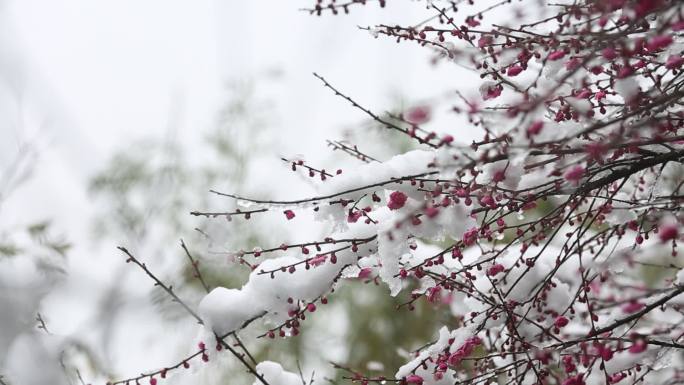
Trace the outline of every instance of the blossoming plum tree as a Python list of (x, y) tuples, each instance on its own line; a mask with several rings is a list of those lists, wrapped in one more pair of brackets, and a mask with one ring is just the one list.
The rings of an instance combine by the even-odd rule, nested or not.
[[(200, 216), (244, 219), (274, 210), (287, 226), (297, 226), (300, 212), (311, 211), (330, 230), (327, 237), (297, 244), (270, 245), (234, 254), (237, 260), (253, 268), (248, 280), (241, 289), (214, 288), (195, 309), (183, 304), (202, 325), (203, 337), (196, 352), (180, 362), (115, 384), (147, 381), (154, 385), (194, 359), (210, 360), (216, 354), (233, 354), (264, 385), (298, 384), (304, 380), (271, 361), (256, 363), (236, 335), (259, 318), (271, 326), (261, 332), (261, 338), (296, 338), (309, 313), (323, 311), (337, 288), (350, 279), (375, 279), (387, 286), (387, 295), (406, 297), (396, 316), (411, 310), (417, 301), (430, 301), (455, 320), (456, 327), (443, 327), (403, 366), (381, 377), (336, 364), (353, 383), (444, 384), (587, 384), (684, 383), (683, 344), (684, 256), (680, 251), (684, 173), (683, 97), (684, 3), (672, 0), (580, 0), (545, 3), (531, 0), (475, 1), (424, 1), (433, 17), (413, 26), (379, 25), (367, 28), (374, 36), (423, 46), (437, 53), (438, 60), (469, 66), (483, 79), (476, 99), (457, 91), (452, 110), (483, 133), (479, 141), (461, 144), (447, 128), (436, 133), (423, 127), (433, 118), (429, 104), (415, 107), (398, 116), (377, 115), (315, 73), (322, 85), (387, 129), (410, 138), (422, 147), (381, 162), (353, 145), (338, 142), (333, 146), (365, 164), (329, 172), (298, 160), (288, 161), (293, 169), (321, 179), (319, 194), (294, 200), (265, 200), (212, 191), (238, 204), (239, 211), (193, 213)], [(330, 16), (386, 5), (384, 0), (318, 0), (310, 11), (313, 15)], [(173, 291), (124, 248), (128, 261), (136, 263), (181, 304)]]

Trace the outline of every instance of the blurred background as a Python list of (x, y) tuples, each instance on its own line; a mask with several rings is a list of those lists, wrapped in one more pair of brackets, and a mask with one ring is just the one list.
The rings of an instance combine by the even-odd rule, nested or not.
[[(193, 349), (198, 327), (143, 274), (128, 264), (115, 246), (126, 246), (194, 306), (205, 292), (179, 244), (182, 238), (197, 259), (209, 286), (241, 287), (250, 269), (232, 262), (229, 252), (322, 238), (322, 230), (306, 215), (293, 227), (266, 215), (246, 221), (191, 217), (191, 210), (229, 210), (232, 203), (209, 195), (209, 188), (263, 198), (291, 198), (314, 194), (319, 181), (291, 170), (281, 157), (306, 160), (310, 165), (331, 169), (357, 167), (361, 162), (332, 149), (325, 140), (345, 140), (381, 161), (415, 146), (387, 131), (324, 87), (311, 73), (317, 72), (342, 91), (376, 113), (400, 112), (417, 105), (434, 104), (428, 128), (449, 133), (465, 144), (475, 138), (464, 122), (449, 112), (455, 89), (477, 91), (477, 78), (468, 70), (440, 60), (429, 48), (375, 37), (361, 28), (378, 24), (417, 24), (432, 16), (424, 2), (391, 2), (384, 10), (374, 3), (352, 9), (349, 15), (315, 17), (300, 9), (312, 6), (314, 1), (124, 0), (1, 0), (0, 7), (0, 314), (0, 381), (40, 385), (47, 378), (65, 377), (62, 383), (103, 383), (174, 363)], [(451, 323), (448, 310), (439, 305), (421, 306), (400, 320), (393, 309), (403, 300), (389, 301), (384, 286), (358, 280), (336, 294), (329, 307), (314, 315), (300, 337), (268, 343), (252, 338), (265, 330), (261, 324), (241, 336), (258, 360), (276, 360), (292, 371), (316, 372), (316, 379), (340, 380), (340, 374), (331, 370), (328, 361), (391, 376), (404, 361), (406, 352), (431, 340), (435, 325)], [(195, 375), (193, 383), (251, 383), (253, 379), (227, 355)], [(46, 365), (45, 357), (57, 357), (58, 365)], [(403, 352), (386, 346), (401, 346)]]

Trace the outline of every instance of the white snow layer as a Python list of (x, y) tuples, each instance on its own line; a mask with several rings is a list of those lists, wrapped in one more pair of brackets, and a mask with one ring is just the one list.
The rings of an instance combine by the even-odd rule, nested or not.
[[(335, 177), (324, 185), (323, 196), (351, 190), (357, 190), (334, 198), (357, 199), (368, 192), (388, 189), (404, 191), (410, 197), (404, 208), (391, 211), (383, 204), (368, 214), (378, 223), (367, 224), (360, 220), (356, 223), (346, 224), (346, 208), (339, 205), (323, 205), (317, 218), (327, 220), (331, 217), (342, 225), (334, 228), (345, 231), (336, 237), (362, 239), (377, 236), (373, 241), (360, 245), (356, 253), (348, 249), (336, 252), (337, 263), (331, 263), (329, 254), (324, 254), (325, 262), (306, 270), (301, 256), (285, 256), (266, 260), (250, 274), (248, 282), (241, 289), (216, 288), (203, 299), (199, 306), (199, 312), (207, 327), (222, 336), (240, 328), (245, 322), (262, 315), (276, 324), (284, 322), (288, 318), (288, 311), (296, 310), (299, 301), (306, 303), (314, 301), (330, 289), (334, 280), (346, 266), (355, 265), (359, 258), (378, 254), (381, 279), (388, 284), (392, 295), (396, 295), (402, 286), (398, 276), (401, 257), (409, 252), (407, 240), (409, 234), (408, 223), (402, 229), (395, 229), (395, 224), (422, 210), (425, 195), (407, 182), (364, 188), (396, 178), (425, 173), (431, 170), (428, 165), (434, 161), (435, 153), (428, 151), (412, 151), (395, 157), (384, 163), (362, 165), (352, 172)], [(464, 231), (475, 224), (464, 206), (452, 204), (449, 208), (441, 208), (440, 214), (432, 218), (423, 217), (421, 225), (411, 225), (410, 233), (415, 236), (438, 240), (448, 236), (455, 240), (461, 238)], [(298, 263), (293, 273), (280, 271), (281, 267), (288, 267)], [(274, 271), (274, 274), (261, 274), (262, 271)]]
[[(301, 385), (302, 381), (298, 375), (284, 370), (280, 364), (272, 361), (263, 361), (256, 366), (256, 370), (264, 379), (269, 385)], [(254, 385), (263, 385), (261, 381), (257, 378), (253, 384)]]

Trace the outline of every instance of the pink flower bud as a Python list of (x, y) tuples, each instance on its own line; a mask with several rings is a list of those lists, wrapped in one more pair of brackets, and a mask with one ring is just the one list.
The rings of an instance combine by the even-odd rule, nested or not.
[(534, 121), (527, 129), (527, 136), (530, 137), (536, 135), (538, 135), (541, 131), (544, 125), (544, 121)]
[(673, 40), (672, 36), (668, 35), (660, 35), (654, 37), (650, 39), (646, 46), (649, 51), (654, 51), (663, 49), (667, 47), (672, 44)]
[(405, 204), (407, 200), (407, 195), (402, 192), (398, 191), (395, 191), (390, 194), (388, 205), (388, 207), (392, 210), (396, 210), (402, 208)]
[(439, 214), (439, 209), (435, 207), (431, 206), (429, 207), (427, 207), (424, 212), (427, 217), (429, 218), (433, 218)]
[(483, 96), (483, 99), (486, 100), (494, 99), (501, 95), (503, 88), (501, 85), (496, 85), (498, 86), (493, 86), (486, 89), (486, 91)]
[(581, 374), (577, 374), (579, 375), (569, 377), (562, 382), (562, 385), (585, 385), (585, 381), (583, 379)]
[(445, 135), (441, 140), (440, 144), (449, 144), (453, 142), (454, 141), (454, 137), (451, 135)]
[(491, 36), (487, 35), (482, 35), (478, 41), (478, 47), (480, 48), (484, 48), (492, 43), (493, 40)]
[(617, 57), (617, 53), (615, 49), (611, 47), (607, 47), (601, 51), (602, 56), (606, 59), (608, 60), (612, 60), (616, 58)]
[(362, 212), (360, 211), (355, 211), (357, 212), (349, 213), (347, 217), (347, 222), (351, 223), (355, 223), (361, 218), (362, 214)]
[(490, 276), (494, 276), (504, 271), (505, 269), (503, 265), (501, 264), (495, 264), (487, 269), (487, 275)]
[(428, 294), (427, 299), (429, 302), (434, 303), (438, 301), (441, 297), (440, 295), (441, 291), (441, 287), (440, 286), (436, 286), (436, 287), (431, 288), (428, 290)]
[(661, 225), (659, 229), (658, 236), (661, 242), (667, 242), (674, 239), (678, 238), (678, 226), (675, 224), (664, 224), (666, 225)]
[(645, 305), (642, 303), (635, 301), (630, 301), (630, 302), (622, 306), (621, 309), (624, 313), (634, 313), (642, 309)]
[(587, 153), (588, 157), (595, 161), (599, 161), (602, 160), (606, 153), (607, 149), (603, 143), (599, 142), (589, 142), (585, 147), (585, 152)]
[(565, 327), (569, 322), (569, 321), (566, 317), (562, 316), (559, 316), (555, 319), (554, 324), (555, 326), (559, 328)]
[(295, 217), (295, 213), (291, 210), (285, 210), (284, 213), (287, 219), (290, 220), (294, 218)]
[(492, 196), (490, 195), (485, 195), (481, 200), (482, 206), (486, 206), (495, 208), (496, 206), (496, 204)]
[(570, 71), (574, 70), (580, 66), (582, 62), (579, 58), (574, 58), (566, 62), (565, 66), (566, 70)]
[(601, 74), (604, 70), (602, 66), (598, 65), (591, 67), (591, 71), (594, 75), (598, 75)]
[(577, 98), (582, 99), (588, 99), (592, 94), (592, 92), (591, 91), (587, 89), (583, 89), (583, 90), (579, 92), (576, 96)]
[(406, 115), (406, 120), (411, 123), (416, 124), (421, 124), (425, 123), (430, 120), (430, 111), (429, 107), (424, 106), (420, 106), (410, 109)]
[(519, 66), (520, 65), (516, 65), (508, 68), (507, 73), (507, 75), (513, 77), (518, 75), (519, 74), (523, 71), (523, 67)]
[(372, 272), (372, 269), (370, 268), (363, 268), (359, 271), (358, 276), (358, 278), (361, 279), (365, 279), (371, 276)]
[(611, 349), (606, 347), (602, 347), (600, 350), (600, 354), (601, 358), (605, 361), (608, 361), (612, 359), (614, 354), (612, 350)]
[(647, 350), (647, 344), (645, 340), (641, 339), (638, 339), (633, 345), (632, 344), (628, 350), (630, 353), (635, 354), (641, 353)]
[(313, 266), (318, 266), (326, 262), (327, 256), (325, 255), (320, 255), (320, 254), (309, 260), (309, 264)]
[(683, 58), (679, 55), (672, 55), (667, 59), (665, 67), (668, 69), (672, 70), (673, 69), (677, 69), (684, 65), (684, 58)]
[(584, 175), (585, 171), (584, 167), (580, 165), (576, 165), (565, 172), (564, 177), (567, 181), (577, 184), (581, 179)]
[(625, 78), (633, 74), (634, 73), (634, 69), (630, 66), (628, 65), (624, 65), (618, 72), (617, 77), (621, 79), (624, 78)]
[(551, 61), (555, 61), (560, 59), (564, 57), (566, 53), (562, 50), (558, 50), (550, 53), (547, 58)]
[(478, 21), (473, 17), (468, 17), (467, 19), (466, 17), (466, 22), (469, 27), (476, 27), (480, 25), (479, 21)]

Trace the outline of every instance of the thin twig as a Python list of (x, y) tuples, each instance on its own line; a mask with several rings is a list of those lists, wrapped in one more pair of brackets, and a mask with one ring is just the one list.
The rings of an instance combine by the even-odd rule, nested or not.
[(172, 297), (174, 301), (178, 303), (192, 316), (197, 320), (199, 324), (203, 324), (202, 319), (183, 301), (176, 295), (171, 286), (167, 286), (160, 280), (147, 268), (146, 264), (141, 262), (132, 255), (126, 248), (120, 246), (116, 247), (128, 256), (127, 262), (132, 262), (139, 266), (147, 275), (155, 281), (155, 285), (160, 287)]
[[(147, 275), (155, 281), (155, 286), (160, 286), (191, 315), (201, 324), (204, 324), (201, 318), (174, 293), (172, 287), (166, 285), (160, 280), (148, 269), (146, 265), (135, 258), (126, 248), (120, 246), (116, 247), (128, 256), (127, 262), (132, 262), (139, 266)], [(242, 354), (239, 353), (224, 341), (227, 335), (219, 336), (214, 333), (218, 343), (223, 347), (227, 349), (253, 374), (265, 385), (270, 385), (244, 358)], [(110, 384), (118, 384), (127, 383), (130, 381), (137, 381), (144, 378), (164, 373), (169, 370), (175, 369), (187, 365), (187, 361), (206, 352), (202, 349), (186, 358), (174, 366), (160, 370), (148, 373), (144, 373), (137, 377), (112, 383)], [(246, 326), (258, 317), (254, 317), (244, 323), (242, 327)], [(262, 313), (259, 317), (263, 316)], [(234, 331), (228, 334), (234, 333)]]
[(192, 257), (182, 238), (181, 240), (181, 245), (193, 268), (196, 277), (200, 282), (207, 293), (211, 292), (210, 291), (209, 287), (205, 281), (199, 269), (199, 261)]

